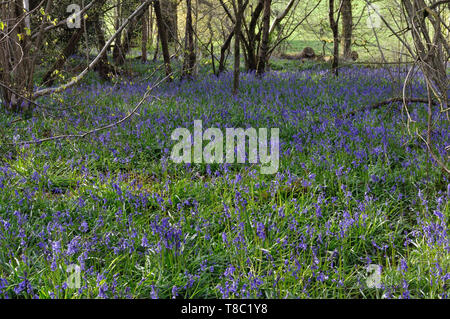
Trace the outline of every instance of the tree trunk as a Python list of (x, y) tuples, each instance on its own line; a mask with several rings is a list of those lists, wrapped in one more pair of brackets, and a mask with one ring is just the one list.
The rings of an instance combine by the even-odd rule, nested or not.
[[(124, 59), (122, 51), (122, 32), (120, 32), (116, 38), (114, 42), (113, 55), (113, 62), (119, 65), (123, 63), (121, 62), (124, 62)], [(115, 29), (118, 30), (121, 24), (122, 14), (121, 0), (117, 0), (116, 7)]]
[(120, 47), (121, 51), (121, 53), (120, 57), (117, 62), (119, 66), (124, 64), (126, 60), (126, 56), (130, 50), (131, 44), (135, 30), (137, 25), (137, 21), (139, 21), (141, 17), (136, 17), (136, 19), (130, 22), (126, 30)]
[[(104, 52), (101, 57), (99, 61), (95, 67), (95, 71), (97, 71), (102, 79), (105, 80), (109, 80), (111, 76), (111, 75), (114, 71), (113, 67), (109, 64), (107, 54), (107, 52)], [(98, 46), (99, 51), (106, 45), (106, 41), (102, 27), (102, 20), (96, 18), (95, 22), (95, 26)]]
[(241, 33), (241, 29), (243, 14), (243, 7), (242, 0), (237, 0), (237, 6), (235, 11), (236, 18), (235, 29), (235, 33), (234, 38), (235, 36), (234, 57), (234, 68), (233, 89), (233, 93), (235, 96), (238, 92), (239, 88), (240, 64), (240, 51)]
[(146, 10), (143, 16), (142, 21), (142, 34), (141, 53), (141, 60), (143, 63), (147, 62), (147, 52), (148, 34), (149, 10)]
[(182, 77), (191, 77), (196, 61), (196, 56), (195, 52), (193, 35), (192, 14), (192, 7), (191, 0), (186, 0), (187, 9), (186, 16), (186, 26), (185, 47), (185, 51), (183, 69)]
[(264, 8), (264, 4), (265, 0), (259, 0), (253, 12), (247, 33), (246, 59), (247, 67), (247, 71), (254, 71), (257, 69), (258, 57), (258, 47), (257, 43), (259, 39), (259, 34), (256, 33), (256, 29), (260, 15)]
[(154, 53), (153, 60), (154, 62), (157, 61), (158, 55), (159, 55), (160, 39), (159, 34), (157, 34), (156, 37), (157, 38), (156, 41), (156, 45)]
[(261, 76), (265, 72), (267, 57), (269, 46), (269, 34), (270, 24), (271, 4), (271, 0), (264, 0), (264, 8), (263, 19), (262, 40), (261, 45), (259, 51), (258, 63), (257, 68), (257, 75)]
[[(30, 5), (29, 0), (23, 0), (24, 12), (29, 12), (30, 10)], [(28, 14), (25, 18), (25, 27), (29, 29), (31, 29), (31, 19), (29, 15)]]
[(154, 32), (153, 15), (153, 8), (151, 5), (149, 8), (149, 20), (148, 29), (149, 33), (148, 42), (150, 43), (150, 47), (153, 48), (154, 40)]
[(177, 7), (177, 0), (163, 0), (160, 4), (161, 11), (167, 36), (167, 42), (170, 44), (178, 43), (178, 30)]
[(172, 72), (171, 67), (169, 50), (166, 29), (164, 23), (159, 0), (155, 0), (154, 3), (155, 14), (156, 18), (159, 35), (159, 37), (161, 44), (163, 55), (166, 73), (166, 76), (169, 76), (168, 81), (172, 81), (171, 74)]
[(352, 41), (353, 23), (352, 12), (352, 5), (351, 0), (343, 0), (342, 9), (342, 25), (343, 47), (343, 55), (345, 59), (351, 59), (351, 55), (352, 51), (351, 49)]
[(335, 19), (334, 14), (335, 9), (334, 4), (335, 0), (329, 0), (329, 17), (330, 25), (333, 35), (334, 46), (333, 53), (332, 69), (333, 73), (337, 76), (338, 75), (339, 53), (339, 38), (338, 25)]
[(31, 98), (33, 87), (33, 57), (30, 52), (31, 44), (30, 36), (26, 33), (27, 23), (27, 19), (23, 19), (25, 9), (23, 0), (16, 0), (5, 2), (0, 5), (0, 21), (5, 21), (2, 34), (10, 34), (10, 36), (0, 41), (0, 80), (3, 85), (1, 87), (1, 102), (5, 108), (17, 112), (30, 110), (31, 104), (24, 98)]
[(225, 70), (225, 59), (226, 53), (230, 46), (232, 39), (233, 38), (235, 29), (233, 29), (228, 36), (221, 48), (221, 53), (219, 63), (218, 72), (217, 76)]

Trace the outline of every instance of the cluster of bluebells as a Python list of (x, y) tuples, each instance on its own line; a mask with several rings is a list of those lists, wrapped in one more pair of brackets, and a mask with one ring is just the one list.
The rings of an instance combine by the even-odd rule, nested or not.
[[(267, 74), (262, 80), (252, 74), (243, 75), (241, 93), (235, 96), (230, 93), (231, 72), (219, 77), (205, 76), (197, 80), (164, 84), (153, 93), (164, 102), (150, 103), (132, 120), (76, 143), (61, 141), (40, 146), (26, 145), (4, 156), (8, 159), (0, 163), (0, 297), (59, 298), (95, 297), (104, 298), (176, 298), (191, 297), (251, 298), (340, 297), (381, 296), (388, 298), (432, 297), (447, 298), (450, 285), (449, 199), (450, 180), (442, 174), (419, 141), (412, 140), (401, 125), (402, 112), (393, 107), (388, 118), (383, 111), (361, 111), (348, 118), (342, 115), (394, 94), (385, 69), (342, 69), (339, 81), (315, 71)], [(194, 120), (203, 120), (203, 127), (279, 127), (281, 140), (280, 171), (274, 176), (263, 176), (251, 165), (177, 165), (170, 162), (171, 132), (178, 127), (192, 127)], [(117, 85), (97, 84), (68, 90), (64, 97), (68, 102), (83, 105), (83, 111), (63, 110), (53, 129), (79, 131), (119, 120), (150, 84), (145, 82), (125, 82)], [(35, 140), (48, 128), (37, 114), (11, 133)], [(438, 154), (445, 159), (450, 133), (448, 122), (437, 120), (433, 135)], [(369, 264), (380, 264), (383, 270), (381, 288), (368, 288), (363, 274)], [(72, 264), (80, 267), (79, 286), (68, 285), (68, 269)], [(427, 91), (419, 78), (414, 84), (414, 94), (421, 96)], [(421, 121), (421, 110), (419, 105), (410, 112), (414, 120)]]

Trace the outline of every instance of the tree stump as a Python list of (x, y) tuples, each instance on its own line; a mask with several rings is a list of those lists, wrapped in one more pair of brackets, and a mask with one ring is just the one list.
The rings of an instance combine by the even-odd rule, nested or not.
[(305, 47), (300, 54), (299, 58), (302, 59), (312, 59), (316, 57), (315, 51), (310, 47)]

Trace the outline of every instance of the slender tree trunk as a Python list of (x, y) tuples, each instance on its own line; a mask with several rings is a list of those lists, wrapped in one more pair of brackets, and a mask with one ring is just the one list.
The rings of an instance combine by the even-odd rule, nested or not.
[(208, 27), (210, 35), (209, 43), (208, 44), (210, 48), (211, 60), (211, 62), (213, 70), (213, 74), (216, 74), (216, 69), (215, 62), (216, 58), (214, 52), (214, 45), (213, 41), (214, 37), (214, 32), (211, 23), (211, 18), (208, 22)]
[(334, 45), (333, 54), (332, 69), (333, 73), (337, 76), (338, 75), (339, 53), (339, 38), (338, 25), (335, 19), (335, 0), (329, 0), (329, 17), (330, 25), (333, 35)]
[(232, 39), (234, 35), (234, 30), (235, 30), (234, 28), (228, 36), (221, 48), (221, 53), (219, 63), (218, 72), (217, 76), (225, 70), (225, 61), (226, 53), (230, 46)]
[[(24, 22), (25, 20), (25, 27), (29, 29), (31, 29), (31, 20), (30, 16), (26, 16)], [(23, 4), (25, 12), (29, 12), (30, 8), (29, 0), (23, 0)]]
[(167, 40), (168, 44), (173, 44), (178, 43), (178, 28), (177, 5), (177, 0), (164, 0), (160, 2), (160, 6), (165, 28), (166, 28)]
[(352, 39), (353, 25), (352, 8), (352, 4), (351, 0), (343, 0), (342, 9), (342, 25), (343, 47), (343, 55), (345, 59), (350, 59), (352, 50), (351, 51)]
[(214, 46), (212, 38), (211, 37), (210, 43), (211, 59), (212, 66), (213, 70), (213, 74), (216, 74), (215, 56), (214, 51)]
[[(121, 65), (123, 61), (124, 60), (122, 50), (122, 32), (120, 32), (116, 38), (114, 42), (113, 55), (113, 59), (114, 63)], [(115, 29), (118, 30), (121, 24), (122, 14), (121, 0), (117, 0), (116, 7)]]
[[(199, 59), (201, 59), (202, 55), (202, 51), (197, 48), (199, 48), (198, 43), (198, 38), (199, 30), (198, 26), (199, 22), (199, 0), (195, 0), (195, 8), (194, 13), (195, 21), (195, 25), (193, 25), (194, 35), (196, 35), (194, 38), (194, 53), (199, 54)], [(193, 74), (198, 74), (198, 67), (199, 67), (198, 63), (194, 62), (193, 67)]]
[(172, 81), (171, 76), (170, 76), (172, 72), (171, 67), (169, 50), (168, 45), (167, 35), (162, 14), (159, 0), (155, 0), (154, 2), (154, 6), (157, 23), (159, 35), (159, 38), (161, 43), (164, 61), (166, 73), (166, 76), (169, 76), (168, 81)]
[(130, 22), (127, 28), (126, 28), (122, 43), (120, 49), (121, 47), (121, 52), (120, 57), (117, 62), (120, 66), (124, 64), (126, 60), (126, 56), (129, 52), (131, 45), (135, 32), (138, 22), (139, 21), (141, 20), (141, 16), (138, 16)]
[(262, 40), (261, 45), (259, 51), (258, 63), (257, 68), (257, 74), (262, 75), (265, 71), (267, 58), (267, 54), (269, 49), (269, 34), (270, 24), (271, 4), (271, 0), (264, 0), (264, 8), (263, 19)]
[(183, 72), (182, 77), (191, 77), (196, 61), (196, 56), (195, 52), (193, 35), (192, 12), (192, 5), (191, 0), (186, 0), (187, 9), (186, 16), (186, 25), (185, 48), (185, 52), (184, 59)]
[[(265, 0), (259, 0), (252, 14), (251, 20), (248, 29), (247, 34), (246, 59), (247, 67), (247, 71), (254, 71), (257, 69), (258, 57), (258, 47), (257, 43), (259, 39), (260, 33), (256, 34), (256, 29), (259, 19), (264, 7)], [(243, 36), (241, 40), (244, 40)]]
[[(109, 64), (107, 54), (107, 52), (104, 52), (101, 57), (99, 61), (95, 67), (95, 69), (103, 80), (109, 80), (111, 76), (111, 75), (114, 71), (113, 67)], [(99, 52), (106, 44), (106, 41), (102, 27), (103, 23), (101, 19), (96, 19), (95, 22), (95, 26), (97, 38), (98, 48)]]
[(160, 42), (159, 34), (157, 34), (156, 37), (157, 38), (156, 41), (156, 45), (153, 58), (153, 61), (156, 61), (158, 57), (159, 52)]
[(150, 44), (151, 47), (153, 47), (154, 41), (154, 32), (153, 15), (153, 8), (151, 5), (149, 8), (149, 22), (148, 26), (149, 26), (148, 32), (149, 30), (149, 35), (148, 40)]
[(148, 34), (149, 10), (146, 10), (143, 16), (142, 21), (142, 34), (141, 53), (141, 59), (143, 63), (147, 62), (147, 52)]
[(235, 30), (235, 35), (234, 58), (234, 67), (233, 90), (233, 94), (237, 95), (239, 88), (240, 65), (240, 51), (241, 33), (241, 29), (243, 13), (243, 5), (242, 0), (237, 0), (237, 3), (235, 13), (236, 17)]

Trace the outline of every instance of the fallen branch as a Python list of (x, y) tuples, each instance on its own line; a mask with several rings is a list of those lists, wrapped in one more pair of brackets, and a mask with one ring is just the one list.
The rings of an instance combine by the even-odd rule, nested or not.
[[(373, 110), (378, 109), (386, 105), (389, 105), (393, 103), (405, 102), (408, 103), (428, 103), (428, 100), (424, 98), (408, 98), (404, 99), (403, 97), (394, 97), (396, 98), (391, 98), (377, 103), (369, 106), (365, 108), (358, 110), (351, 111), (345, 114), (342, 118), (346, 118), (354, 115), (359, 112), (369, 111)], [(434, 105), (438, 105), (438, 103), (434, 101), (432, 101), (433, 106)]]

